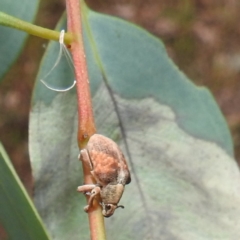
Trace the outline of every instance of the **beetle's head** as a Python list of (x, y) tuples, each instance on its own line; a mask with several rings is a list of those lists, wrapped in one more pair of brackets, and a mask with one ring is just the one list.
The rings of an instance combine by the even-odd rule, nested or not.
[(112, 216), (115, 210), (116, 209), (120, 207), (123, 208), (125, 207), (121, 205), (111, 204), (107, 204), (103, 203), (101, 204), (103, 209), (102, 212), (102, 213), (104, 217), (108, 217)]
[(112, 185), (108, 184), (107, 186), (103, 187), (100, 193), (102, 201), (101, 203), (102, 207), (102, 213), (104, 217), (108, 217), (112, 216), (116, 208), (120, 208), (118, 207), (125, 208), (121, 205), (118, 205), (118, 203), (121, 198), (122, 194), (124, 190), (124, 186), (122, 184), (118, 184)]

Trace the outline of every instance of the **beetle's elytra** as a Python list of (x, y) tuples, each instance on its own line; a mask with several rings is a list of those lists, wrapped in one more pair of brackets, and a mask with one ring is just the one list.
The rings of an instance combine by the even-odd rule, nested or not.
[(94, 134), (89, 140), (87, 145), (85, 149), (81, 150), (80, 154), (80, 158), (84, 164), (89, 164), (91, 171), (92, 176), (93, 176), (97, 183), (88, 185), (79, 186), (77, 190), (80, 192), (89, 193), (90, 197), (88, 201), (88, 205), (83, 209), (87, 212), (89, 208), (92, 204), (94, 197), (99, 193), (101, 198), (102, 212), (103, 216), (108, 217), (114, 214), (115, 209), (122, 206), (118, 204), (124, 191), (125, 185), (130, 183), (131, 181), (130, 173), (124, 156), (122, 152), (114, 141), (104, 136), (98, 134)]

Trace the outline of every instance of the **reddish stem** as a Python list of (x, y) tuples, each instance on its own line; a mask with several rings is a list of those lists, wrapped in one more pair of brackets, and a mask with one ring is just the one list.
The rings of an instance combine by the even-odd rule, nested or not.
[(80, 9), (79, 0), (67, 0), (66, 3), (67, 11), (68, 27), (68, 31), (74, 34), (74, 40), (71, 45), (71, 50), (74, 62), (77, 85), (78, 109), (78, 117), (79, 121), (78, 128), (78, 144), (80, 149), (84, 148), (89, 139), (96, 131), (93, 114), (91, 98), (89, 85), (89, 81), (87, 67), (84, 49), (83, 44), (82, 32), (81, 19), (81, 14)]
[[(94, 120), (89, 84), (87, 67), (85, 55), (84, 50), (82, 34), (81, 17), (81, 13), (80, 9), (79, 0), (66, 0), (67, 15), (68, 25), (68, 31), (74, 35), (74, 39), (71, 45), (71, 50), (73, 58), (74, 65), (77, 84), (78, 115), (78, 144), (80, 149), (85, 147), (89, 139), (96, 131)], [(101, 207), (95, 199), (91, 208), (90, 208), (88, 213), (91, 236), (91, 240), (102, 240), (106, 239), (105, 229), (103, 217), (101, 211)], [(90, 172), (89, 167), (83, 164), (84, 180), (85, 184), (93, 184), (95, 183)]]

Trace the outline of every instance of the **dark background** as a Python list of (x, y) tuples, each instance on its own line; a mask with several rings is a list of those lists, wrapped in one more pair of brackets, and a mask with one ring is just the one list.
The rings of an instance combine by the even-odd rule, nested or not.
[[(92, 0), (86, 1), (92, 9), (119, 17), (140, 25), (156, 36), (163, 40), (170, 56), (183, 72), (198, 85), (208, 87), (213, 94), (223, 113), (226, 118), (232, 133), (235, 146), (236, 159), (240, 162), (240, 55), (240, 0), (187, 0), (183, 1), (169, 0)], [(31, 194), (33, 184), (28, 152), (28, 116), (30, 108), (31, 94), (39, 63), (44, 52), (43, 46), (47, 41), (29, 35), (24, 49), (18, 60), (6, 75), (5, 80), (1, 83), (0, 92), (0, 137), (18, 172), (29, 193)], [(64, 1), (56, 0), (42, 0), (36, 19), (36, 24), (45, 27), (53, 29), (65, 7)]]

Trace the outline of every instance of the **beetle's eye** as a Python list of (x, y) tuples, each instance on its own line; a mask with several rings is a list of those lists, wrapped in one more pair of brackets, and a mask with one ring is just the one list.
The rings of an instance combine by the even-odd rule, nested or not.
[(104, 217), (108, 217), (112, 216), (116, 208), (116, 205), (112, 204), (107, 204), (103, 206), (103, 211), (102, 212), (104, 216)]
[(108, 204), (105, 206), (107, 211), (111, 209), (111, 205), (109, 204)]

